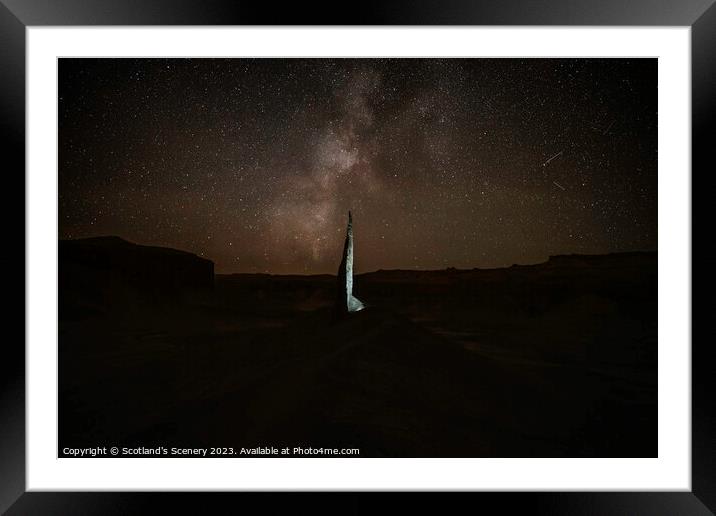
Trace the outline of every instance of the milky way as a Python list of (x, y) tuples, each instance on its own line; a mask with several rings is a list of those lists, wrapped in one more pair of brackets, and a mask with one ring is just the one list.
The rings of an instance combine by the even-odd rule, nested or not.
[(117, 235), (140, 244), (167, 246), (190, 251), (214, 260), (218, 272), (336, 273), (349, 209), (353, 210), (357, 272), (395, 268), (496, 267), (539, 262), (554, 254), (655, 250), (657, 241), (657, 61), (650, 59), (60, 59), (59, 72), (59, 238)]

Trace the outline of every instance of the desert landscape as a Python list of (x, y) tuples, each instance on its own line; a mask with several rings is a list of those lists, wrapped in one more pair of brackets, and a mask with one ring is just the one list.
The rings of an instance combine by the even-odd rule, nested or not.
[(58, 60), (59, 450), (110, 447), (146, 450), (157, 448), (358, 449), (358, 457), (656, 457), (657, 449), (658, 60), (654, 58), (479, 58), (468, 57), (352, 58), (62, 58)]
[(543, 263), (496, 269), (383, 270), (355, 275), (354, 291), (367, 308), (340, 318), (335, 313), (336, 276), (327, 275), (214, 274), (213, 262), (179, 250), (140, 246), (113, 236), (59, 241), (59, 447), (110, 446), (299, 446), (360, 448), (360, 457), (649, 457), (657, 456), (657, 254), (648, 252), (555, 256)]

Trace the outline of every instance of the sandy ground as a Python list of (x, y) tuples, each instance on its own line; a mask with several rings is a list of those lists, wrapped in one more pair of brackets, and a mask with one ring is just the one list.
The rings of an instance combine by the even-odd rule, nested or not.
[(355, 277), (355, 292), (369, 307), (343, 320), (333, 316), (334, 280), (331, 276), (279, 277), (256, 275), (216, 276), (214, 292), (161, 300), (128, 291), (105, 297), (118, 302), (95, 307), (83, 302), (83, 291), (64, 292), (60, 300), (60, 446), (258, 446), (359, 447), (363, 456), (550, 456), (657, 456), (656, 359), (657, 334), (656, 254), (634, 254), (555, 260), (542, 265), (485, 271), (383, 271)]

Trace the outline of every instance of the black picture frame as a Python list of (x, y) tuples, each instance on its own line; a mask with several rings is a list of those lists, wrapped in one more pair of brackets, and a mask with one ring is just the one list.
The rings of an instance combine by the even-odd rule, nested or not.
[[(692, 177), (698, 183), (714, 169), (710, 161), (716, 131), (716, 0), (605, 0), (598, 2), (586, 0), (448, 0), (425, 2), (393, 1), (364, 1), (342, 11), (338, 5), (296, 2), (281, 7), (272, 3), (223, 0), (154, 0), (150, 1), (122, 0), (0, 0), (0, 125), (6, 192), (15, 192), (8, 196), (24, 200), (25, 156), (25, 73), (26, 29), (33, 26), (134, 25), (522, 25), (690, 26), (691, 30), (692, 112)], [(292, 493), (278, 499), (265, 494), (229, 493), (53, 493), (25, 492), (25, 339), (5, 331), (0, 362), (0, 512), (11, 514), (61, 514), (216, 513), (208, 507), (228, 502), (238, 508), (250, 503), (261, 503), (263, 512), (271, 512), (280, 504), (295, 510), (363, 512), (374, 504), (385, 504), (385, 495), (352, 493), (318, 501), (303, 494)], [(692, 341), (692, 492), (598, 493), (474, 493), (468, 503), (485, 509), (498, 508), (501, 513), (513, 511), (556, 514), (710, 514), (716, 512), (716, 408), (709, 395), (715, 389), (708, 341)], [(24, 209), (4, 204), (6, 249), (2, 256), (7, 276), (19, 279), (20, 259), (26, 272)], [(13, 297), (5, 311), (7, 320), (18, 326), (25, 313), (24, 293), (21, 302)], [(444, 509), (444, 501), (422, 495), (411, 500), (423, 509)], [(696, 290), (707, 291), (714, 280), (701, 276)]]

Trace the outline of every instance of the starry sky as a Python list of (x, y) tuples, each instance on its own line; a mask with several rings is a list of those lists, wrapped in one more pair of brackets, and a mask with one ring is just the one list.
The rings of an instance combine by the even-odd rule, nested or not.
[(353, 211), (356, 270), (497, 267), (541, 262), (556, 254), (657, 250), (657, 59), (160, 59), (59, 59), (59, 237), (68, 239), (113, 234), (139, 244), (165, 246), (189, 251), (214, 261), (218, 272), (335, 273), (340, 262), (348, 209)]

